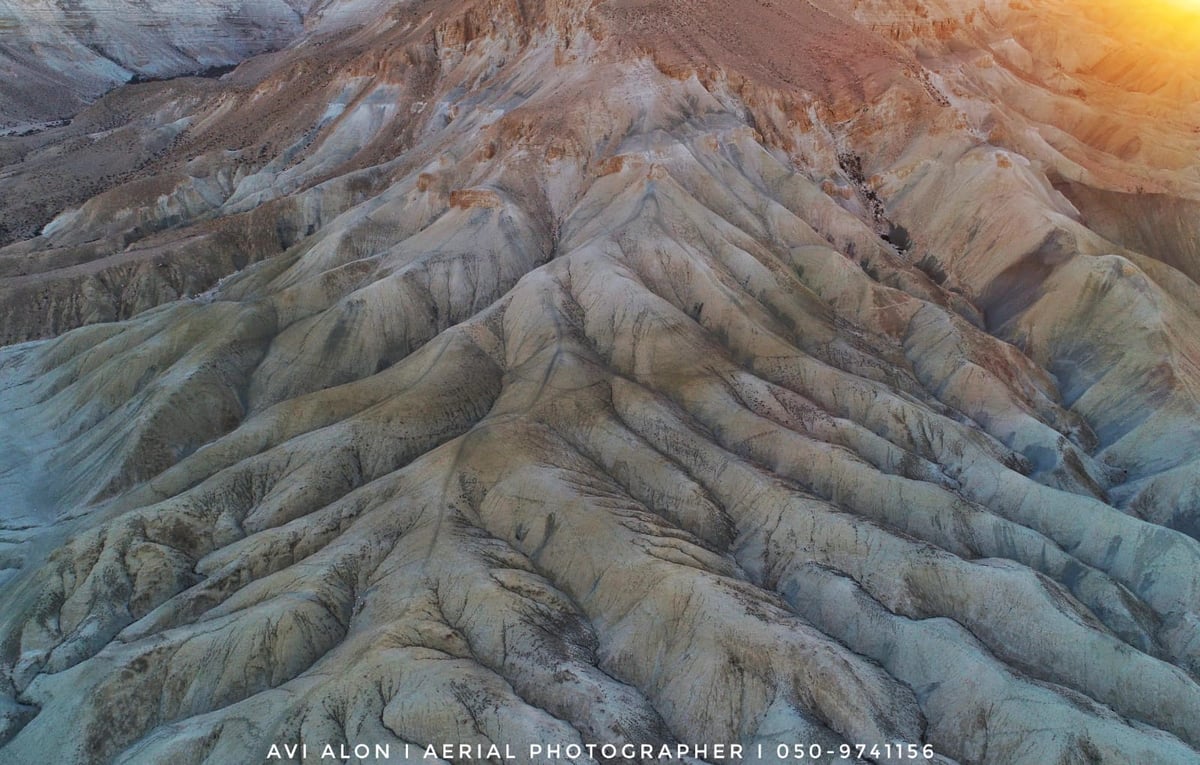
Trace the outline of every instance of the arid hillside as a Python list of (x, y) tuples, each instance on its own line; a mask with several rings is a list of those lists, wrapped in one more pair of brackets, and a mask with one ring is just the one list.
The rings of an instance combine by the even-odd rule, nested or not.
[[(123, 57), (160, 62), (160, 44), (181, 51), (168, 72), (108, 77), (61, 96), (70, 123), (40, 124), (0, 140), (0, 763), (220, 765), (265, 762), (272, 743), (384, 744), (419, 755), (427, 744), (510, 745), (525, 763), (663, 762), (667, 760), (529, 757), (529, 744), (742, 744), (745, 757), (678, 757), (674, 763), (777, 762), (777, 745), (818, 744), (834, 753), (817, 762), (912, 762), (885, 744), (931, 745), (937, 764), (1026, 765), (1200, 763), (1200, 54), (1200, 14), (1181, 9), (1136, 12), (1117, 0), (336, 0), (310, 5), (259, 2), (261, 26), (209, 24), (226, 3), (191, 3), (206, 37), (186, 48), (187, 23), (136, 31), (141, 5), (127, 5)], [(0, 58), (75, 81), (77, 29), (45, 23), (0, 39)], [(20, 101), (0, 85), (0, 120), (14, 123), (45, 85), (25, 79)]]
[(133, 80), (156, 79), (188, 73), (213, 74), (254, 54), (281, 47), (297, 36), (311, 0), (256, 0), (247, 3), (230, 0), (172, 0), (151, 3), (135, 0), (0, 0), (0, 135), (16, 135), (67, 122), (79, 108), (118, 84)]

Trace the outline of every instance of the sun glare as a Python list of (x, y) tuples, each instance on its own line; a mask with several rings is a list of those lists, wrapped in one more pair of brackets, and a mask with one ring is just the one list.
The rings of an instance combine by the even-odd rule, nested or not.
[(1166, 9), (1160, 21), (1166, 26), (1170, 28), (1169, 36), (1176, 42), (1186, 48), (1191, 47), (1194, 51), (1200, 47), (1200, 0), (1161, 0)]
[(1142, 12), (1152, 15), (1162, 15), (1167, 20), (1200, 23), (1200, 0), (1134, 0), (1130, 3), (1135, 13)]
[(1200, 0), (1117, 0), (1117, 2), (1104, 4), (1110, 9), (1111, 19), (1131, 37), (1151, 46), (1163, 45), (1177, 53), (1194, 53), (1200, 49)]

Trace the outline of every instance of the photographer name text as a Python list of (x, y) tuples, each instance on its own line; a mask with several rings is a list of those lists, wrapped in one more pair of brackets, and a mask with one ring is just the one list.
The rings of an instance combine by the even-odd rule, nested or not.
[(393, 745), (389, 744), (271, 744), (266, 760), (335, 762), (354, 760), (360, 761), (417, 760), (444, 761), (528, 761), (577, 760), (584, 757), (607, 760), (623, 759), (660, 760), (675, 760), (687, 758), (735, 761), (751, 758), (759, 761), (772, 758), (780, 761), (811, 760), (834, 757), (847, 759), (884, 758), (895, 760), (928, 761), (934, 756), (932, 746), (900, 742), (879, 745), (759, 744), (748, 745), (728, 743), (694, 744), (651, 744), (537, 743), (521, 746), (486, 744)]

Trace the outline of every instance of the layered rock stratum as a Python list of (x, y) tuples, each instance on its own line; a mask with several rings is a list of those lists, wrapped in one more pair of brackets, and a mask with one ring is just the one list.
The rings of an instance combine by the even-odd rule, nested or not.
[(0, 129), (3, 134), (20, 134), (64, 122), (84, 105), (118, 84), (133, 80), (154, 79), (189, 73), (211, 73), (245, 58), (287, 44), (301, 29), (306, 0), (258, 0), (236, 3), (231, 0), (196, 0), (150, 3), (133, 0), (0, 0)]
[[(40, 73), (4, 81), (0, 120), (23, 125), (54, 77), (77, 84), (49, 107), (91, 102), (63, 123), (0, 139), (0, 648), (0, 762), (238, 764), (265, 761), (271, 743), (465, 744), (738, 742), (774, 763), (777, 744), (931, 744), (940, 763), (1200, 763), (1200, 117), (1195, 15), (1181, 8), (1147, 17), (1114, 0), (746, 0), (337, 0), (321, 4), (191, 2), (195, 24), (137, 26), (140, 4), (101, 17), (92, 3), (3, 3), (0, 20), (51, 8), (93, 27), (41, 20), (5, 37), (0, 59)], [(223, 76), (152, 79), (241, 62)], [(141, 71), (147, 80), (99, 93)], [(905, 762), (887, 753), (851, 761)]]

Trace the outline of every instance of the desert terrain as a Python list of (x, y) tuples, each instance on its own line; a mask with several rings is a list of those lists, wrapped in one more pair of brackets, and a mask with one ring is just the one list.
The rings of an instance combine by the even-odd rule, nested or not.
[(913, 762), (893, 750), (838, 756), (839, 746), (930, 745), (937, 764), (1200, 763), (1200, 44), (1200, 13), (1172, 3), (1065, 0), (372, 0), (193, 2), (177, 25), (135, 3), (1, 3), (0, 106), (0, 430), (0, 762), (29, 765), (300, 763), (267, 757), (272, 743), (408, 745), (415, 763), (427, 744), (511, 745), (526, 763), (630, 762), (626, 759), (528, 757), (530, 744), (742, 744), (744, 759), (679, 757), (674, 762), (778, 762), (777, 746), (820, 744), (823, 762)]

